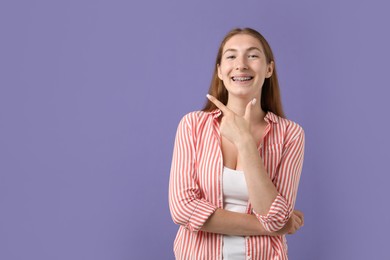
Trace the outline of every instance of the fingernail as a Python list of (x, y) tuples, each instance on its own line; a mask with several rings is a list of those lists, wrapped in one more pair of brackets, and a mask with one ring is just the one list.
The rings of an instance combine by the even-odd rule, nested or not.
[(211, 95), (207, 94), (206, 93), (206, 97), (209, 98), (211, 97)]
[(256, 101), (256, 98), (255, 98), (251, 101), (252, 105), (255, 105)]

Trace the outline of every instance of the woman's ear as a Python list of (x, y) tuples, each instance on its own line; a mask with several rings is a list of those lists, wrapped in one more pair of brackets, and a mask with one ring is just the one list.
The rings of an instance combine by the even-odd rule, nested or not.
[(274, 68), (274, 63), (272, 60), (268, 65), (267, 63), (267, 67), (266, 78), (270, 78), (272, 76)]
[(222, 75), (221, 71), (220, 64), (217, 64), (217, 71), (218, 77), (221, 81), (222, 79)]

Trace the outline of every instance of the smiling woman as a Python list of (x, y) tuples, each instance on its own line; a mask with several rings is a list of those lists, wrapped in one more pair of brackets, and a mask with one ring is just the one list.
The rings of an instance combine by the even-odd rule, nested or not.
[(303, 226), (303, 213), (294, 208), (303, 161), (304, 145), (304, 131), (298, 124), (285, 118), (282, 108), (274, 59), (270, 46), (261, 34), (250, 28), (233, 30), (226, 35), (219, 48), (207, 102), (203, 110), (190, 113), (184, 116), (178, 127), (172, 161), (169, 191), (169, 199), (171, 214), (174, 222), (180, 225), (174, 244), (174, 251), (177, 259), (287, 259), (287, 247), (285, 235), (294, 233)]
[(223, 81), (226, 89), (230, 95), (240, 96), (243, 97), (243, 101), (245, 101), (245, 97), (249, 98), (254, 97), (259, 97), (264, 80), (272, 75), (274, 64), (273, 60), (268, 63), (262, 47), (257, 39), (247, 34), (240, 34), (233, 37), (226, 42), (220, 63), (217, 64), (218, 72), (218, 78)]

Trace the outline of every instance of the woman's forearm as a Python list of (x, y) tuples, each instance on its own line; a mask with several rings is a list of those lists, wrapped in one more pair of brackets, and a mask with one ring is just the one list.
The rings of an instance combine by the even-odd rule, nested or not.
[(233, 212), (218, 208), (209, 218), (205, 223), (201, 229), (202, 231), (227, 235), (246, 236), (264, 235), (273, 236), (279, 236), (287, 234), (293, 234), (302, 227), (304, 223), (303, 216), (303, 212), (298, 210), (294, 210), (291, 217), (283, 228), (275, 232), (270, 232), (264, 229), (264, 228), (254, 215), (242, 213)]
[(249, 200), (252, 206), (257, 213), (266, 215), (268, 212), (273, 202), (277, 196), (278, 192), (275, 186), (272, 182), (267, 173), (257, 149), (256, 144), (252, 137), (253, 136), (249, 136), (243, 137), (241, 142), (237, 144), (238, 153), (240, 162), (243, 166), (243, 170), (245, 174), (246, 183), (248, 188)]
[(247, 214), (228, 211), (223, 209), (217, 209), (209, 218), (205, 223), (201, 229), (203, 231), (222, 234), (227, 235), (248, 236), (257, 235), (276, 235), (278, 234), (266, 231), (262, 225), (254, 215)]

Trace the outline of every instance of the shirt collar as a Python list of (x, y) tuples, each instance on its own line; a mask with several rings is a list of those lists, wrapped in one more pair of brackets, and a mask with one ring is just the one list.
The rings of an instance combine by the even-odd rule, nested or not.
[[(270, 121), (274, 123), (278, 123), (279, 121), (279, 120), (278, 116), (273, 113), (274, 112), (268, 111), (265, 116), (265, 118), (264, 118), (267, 123), (271, 122)], [(213, 117), (215, 119), (219, 117), (222, 113), (220, 109), (216, 109), (209, 112)]]
[(214, 109), (216, 110), (213, 110), (209, 112), (215, 120), (217, 118), (222, 114), (222, 111), (219, 109)]
[(265, 121), (268, 122), (270, 121), (274, 123), (278, 123), (279, 121), (279, 117), (277, 115), (270, 111), (268, 111), (265, 117)]

